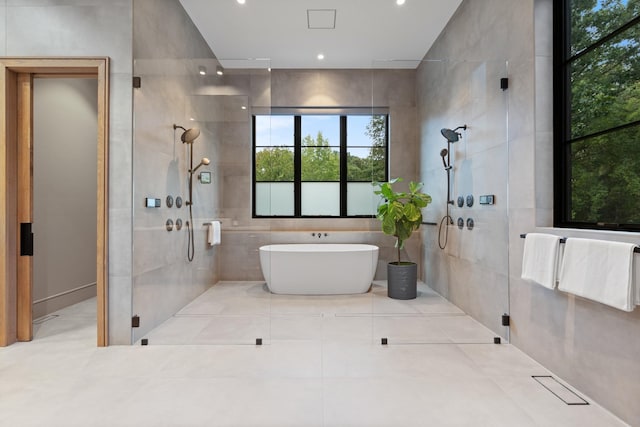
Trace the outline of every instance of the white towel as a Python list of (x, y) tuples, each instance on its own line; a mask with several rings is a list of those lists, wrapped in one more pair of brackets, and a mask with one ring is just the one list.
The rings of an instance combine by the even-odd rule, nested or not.
[(640, 267), (640, 261), (637, 260), (639, 259), (634, 257), (634, 261), (636, 262), (634, 270), (635, 270), (634, 286), (636, 291), (636, 296), (635, 305), (639, 305), (640, 307), (640, 270), (639, 265)]
[(551, 234), (531, 233), (527, 233), (525, 239), (521, 277), (526, 280), (533, 282), (550, 289), (554, 289), (556, 285), (560, 237)]
[(220, 221), (212, 221), (205, 224), (208, 226), (207, 235), (207, 242), (210, 246), (217, 245), (221, 244), (221, 225)]
[(559, 289), (589, 299), (629, 312), (635, 308), (635, 288), (633, 284), (633, 255), (636, 244), (577, 238), (569, 238), (567, 241), (560, 273)]

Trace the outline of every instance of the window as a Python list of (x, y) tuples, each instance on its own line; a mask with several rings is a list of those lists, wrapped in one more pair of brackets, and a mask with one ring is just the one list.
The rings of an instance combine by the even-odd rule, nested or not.
[(372, 182), (382, 182), (388, 180), (388, 114), (372, 114), (370, 108), (368, 113), (337, 111), (309, 111), (304, 114), (299, 110), (292, 114), (253, 115), (254, 172), (253, 217), (375, 217), (378, 199), (373, 192)]
[(640, 0), (557, 0), (555, 12), (555, 124), (555, 225), (562, 227), (593, 228), (640, 231)]

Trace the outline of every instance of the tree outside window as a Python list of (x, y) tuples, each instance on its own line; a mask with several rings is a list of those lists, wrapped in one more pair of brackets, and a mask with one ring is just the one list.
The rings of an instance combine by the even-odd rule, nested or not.
[[(347, 115), (334, 116), (311, 115), (287, 116), (286, 120), (291, 121), (291, 126), (283, 126), (286, 131), (285, 136), (277, 136), (277, 130), (266, 130), (274, 124), (264, 116), (255, 116), (254, 121), (255, 130), (254, 149), (254, 215), (259, 216), (375, 216), (375, 200), (371, 182), (387, 180), (388, 120), (387, 115)], [(279, 215), (271, 215), (273, 204), (281, 203), (271, 195), (281, 191), (291, 192), (291, 197), (285, 200), (293, 200), (294, 208), (281, 210)], [(269, 133), (268, 144), (259, 136)], [(293, 184), (289, 187), (275, 186), (284, 182)], [(279, 140), (283, 145), (275, 145), (272, 140)], [(301, 159), (296, 167), (296, 156)], [(270, 204), (268, 208), (260, 205)]]
[(565, 24), (556, 40), (561, 43), (562, 61), (556, 81), (557, 95), (562, 100), (557, 104), (564, 110), (555, 116), (565, 118), (558, 121), (556, 129), (557, 147), (557, 189), (560, 205), (556, 207), (556, 225), (595, 228), (640, 229), (640, 0), (564, 0), (559, 12), (566, 18), (558, 21)]

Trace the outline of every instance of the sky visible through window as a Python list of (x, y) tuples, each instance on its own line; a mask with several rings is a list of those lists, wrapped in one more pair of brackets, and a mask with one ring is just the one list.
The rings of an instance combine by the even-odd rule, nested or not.
[[(258, 115), (256, 118), (256, 146), (294, 146), (294, 130), (293, 115)], [(367, 147), (373, 145), (372, 141), (366, 134), (366, 128), (372, 117), (368, 115), (350, 115), (348, 119), (348, 138), (350, 147), (357, 146), (362, 146)], [(337, 116), (327, 115), (315, 115), (313, 116), (304, 116), (304, 127), (310, 129), (317, 129), (322, 131), (324, 138), (328, 140), (331, 146), (339, 146), (340, 140), (339, 129), (328, 125)], [(304, 128), (302, 138), (306, 137), (309, 132), (304, 133)], [(316, 134), (311, 134), (312, 139), (316, 137)]]

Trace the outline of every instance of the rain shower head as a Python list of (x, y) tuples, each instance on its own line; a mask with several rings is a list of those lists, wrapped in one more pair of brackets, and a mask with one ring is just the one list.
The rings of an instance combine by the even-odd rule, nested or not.
[(454, 143), (458, 141), (459, 141), (460, 135), (460, 134), (450, 129), (444, 128), (442, 129), (441, 130), (441, 134), (446, 138), (449, 143)]
[(198, 128), (194, 128), (186, 129), (184, 127), (174, 124), (173, 126), (174, 130), (179, 128), (183, 130), (184, 131), (182, 135), (181, 136), (181, 142), (189, 144), (194, 142), (194, 140), (198, 138), (200, 134), (200, 130)]
[(466, 130), (467, 129), (467, 125), (463, 125), (458, 127), (453, 130), (446, 128), (441, 129), (441, 134), (447, 139), (448, 143), (453, 143), (457, 142), (461, 138), (461, 134), (456, 131), (460, 129)]

